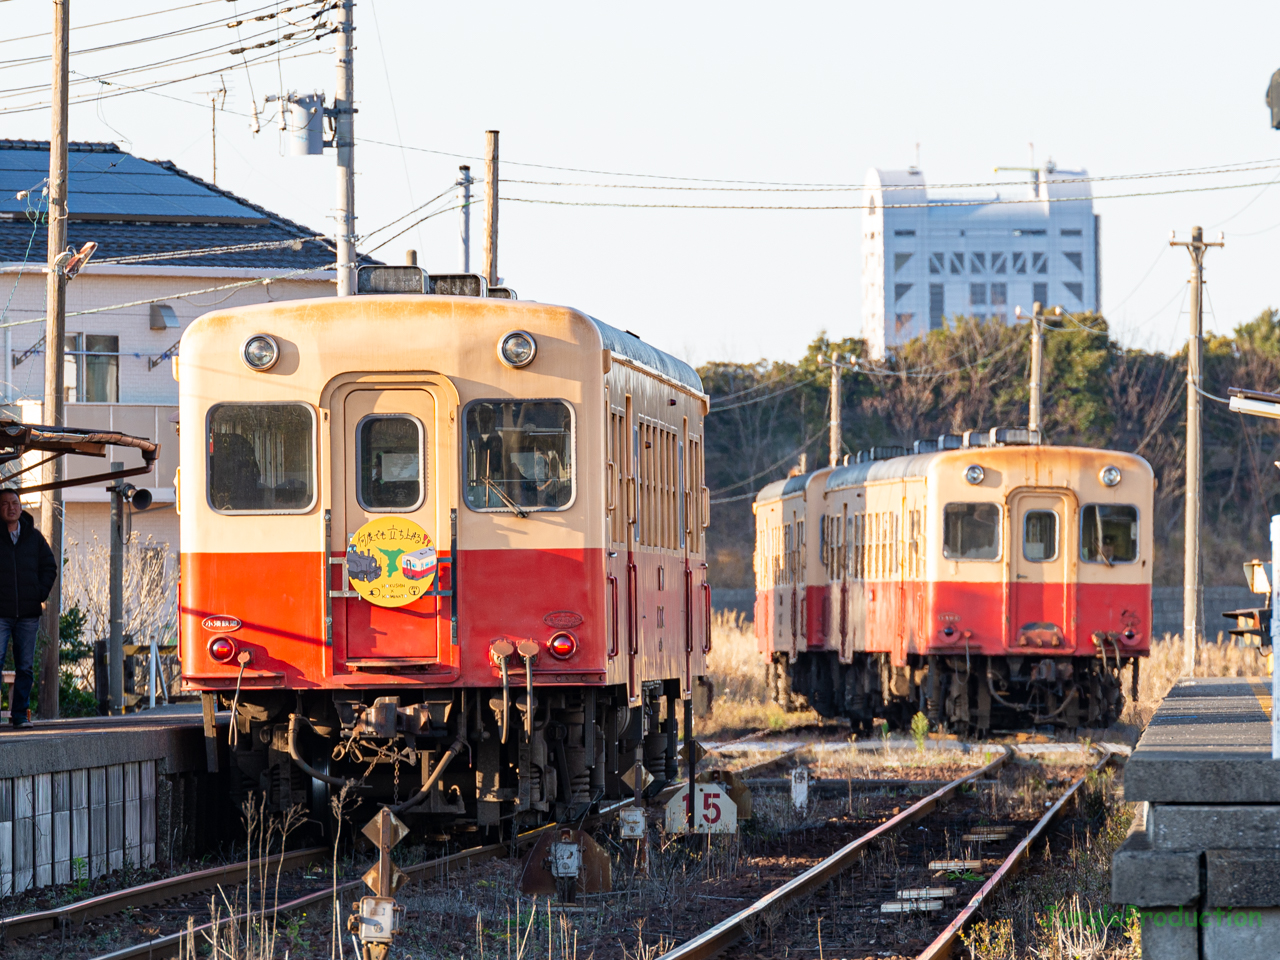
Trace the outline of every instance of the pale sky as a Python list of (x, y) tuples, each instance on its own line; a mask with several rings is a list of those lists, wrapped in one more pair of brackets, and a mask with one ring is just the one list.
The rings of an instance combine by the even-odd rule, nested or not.
[[(1032, 142), (1036, 158), (1097, 175), (1133, 174), (1280, 159), (1280, 131), (1270, 130), (1264, 91), (1280, 60), (1275, 3), (863, 3), (440, 4), (402, 0), (360, 0), (355, 9), (359, 232), (369, 233), (450, 187), (463, 160), (419, 151), (480, 155), (486, 129), (500, 129), (504, 178), (582, 184), (627, 182), (692, 187), (694, 182), (630, 179), (517, 165), (515, 161), (614, 172), (725, 180), (861, 184), (869, 167), (904, 167), (919, 159), (930, 184), (990, 181), (994, 165), (1027, 165)], [(519, 196), (586, 202), (855, 205), (860, 194), (607, 189), (502, 183), (499, 271), (522, 297), (572, 305), (691, 361), (796, 359), (821, 329), (836, 337), (860, 334), (860, 214), (855, 211), (750, 211), (594, 208), (513, 202)], [(1193, 223), (1226, 235), (1227, 247), (1208, 253), (1206, 328), (1225, 332), (1280, 300), (1280, 190), (1279, 186), (1094, 201), (1101, 218), (1103, 308), (1124, 343), (1173, 350), (1186, 339), (1188, 254), (1167, 246), (1172, 227), (1185, 239)], [(226, 110), (218, 115), (218, 185), (322, 232), (333, 231), (334, 157), (290, 158), (273, 123), (250, 132), (251, 103), (284, 90), (334, 92), (334, 56), (325, 52), (226, 71)], [(72, 139), (112, 140), (144, 159), (170, 159), (196, 175), (210, 177), (210, 109), (204, 92), (219, 87), (217, 75), (71, 107)], [(73, 51), (268, 12), (300, 1), (71, 0), (73, 23), (116, 22), (72, 31)], [(72, 58), (72, 69), (85, 77), (213, 49), (212, 58), (117, 77), (135, 85), (232, 65), (231, 48), (272, 38), (277, 20), (249, 21), (237, 30), (224, 27)], [(0, 0), (0, 39), (43, 33), (37, 38), (0, 43), (0, 110), (40, 100), (15, 88), (48, 83), (48, 61), (6, 67), (12, 60), (48, 55), (51, 5), (47, 0)], [(433, 273), (458, 270), (457, 212), (425, 222), (374, 254), (394, 263), (412, 246)], [(1280, 180), (1280, 165), (1247, 173), (1095, 183), (1095, 196)], [(48, 139), (49, 113), (0, 113), (0, 137)], [(330, 36), (287, 54), (333, 50)], [(475, 210), (473, 266), (478, 270), (480, 209)], [(168, 7), (186, 7), (158, 16), (124, 19)], [(284, 17), (297, 20), (315, 7), (305, 4)], [(83, 96), (100, 87), (92, 81), (73, 90)]]

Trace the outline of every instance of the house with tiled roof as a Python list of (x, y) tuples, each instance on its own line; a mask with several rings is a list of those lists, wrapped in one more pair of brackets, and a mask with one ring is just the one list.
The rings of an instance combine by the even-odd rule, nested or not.
[[(329, 238), (163, 161), (142, 160), (110, 143), (72, 143), (69, 148), (68, 242), (77, 249), (90, 240), (98, 245), (92, 260), (67, 286), (66, 391), (68, 425), (107, 427), (159, 440), (163, 446), (157, 472), (138, 481), (150, 488), (156, 505), (132, 518), (135, 531), (178, 549), (173, 480), (177, 462), (176, 425), (169, 420), (176, 411), (177, 393), (171, 362), (185, 326), (211, 308), (329, 295), (335, 292), (335, 246)], [(46, 283), (48, 141), (0, 140), (0, 324), (5, 362), (0, 374), (0, 399), (38, 420), (43, 391), (43, 356)], [(83, 543), (107, 536), (108, 494), (101, 484), (69, 488), (65, 493), (67, 540)], [(100, 463), (67, 464), (69, 473), (100, 471)]]

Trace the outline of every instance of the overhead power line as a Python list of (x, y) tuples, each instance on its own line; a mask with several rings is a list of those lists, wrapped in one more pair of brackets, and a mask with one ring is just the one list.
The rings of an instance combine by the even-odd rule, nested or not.
[[(74, 24), (69, 28), (73, 31), (94, 28), (102, 26), (114, 26), (120, 23), (166, 14), (222, 2), (224, 0), (199, 0), (197, 2), (175, 7), (171, 7), (126, 17), (86, 24)], [(16, 42), (33, 39), (47, 39), (49, 35), (47, 31), (40, 33), (0, 39), (0, 44)]]
[(945, 200), (910, 203), (816, 205), (740, 205), (718, 204), (653, 204), (592, 201), (575, 201), (520, 197), (503, 197), (503, 201), (560, 206), (648, 209), (775, 211), (842, 211), (976, 206), (1022, 204), (1085, 202), (1102, 200), (1149, 197), (1248, 188), (1262, 186), (1270, 181), (1236, 184), (1228, 184), (1200, 187), (1173, 188), (1164, 190), (1078, 197), (1018, 198), (1001, 199)]
[[(901, 191), (942, 190), (1012, 186), (1031, 186), (1038, 185), (1029, 180), (935, 184), (888, 184), (880, 186), (854, 185), (799, 185), (764, 187), (713, 186), (682, 186), (658, 184), (591, 183), (524, 180), (503, 178), (500, 182), (526, 185), (599, 189), (633, 189), (638, 190), (744, 192), (855, 192), (874, 190), (886, 192)], [(1280, 162), (1265, 161), (1243, 166), (1225, 166), (1147, 173), (1065, 178), (1049, 178), (1038, 183), (1053, 185), (1119, 181), (1237, 173), (1280, 168)]]

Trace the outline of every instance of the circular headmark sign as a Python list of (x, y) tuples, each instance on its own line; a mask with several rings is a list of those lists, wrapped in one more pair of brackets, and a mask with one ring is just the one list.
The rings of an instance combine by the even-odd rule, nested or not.
[(428, 533), (416, 522), (398, 517), (382, 517), (367, 522), (351, 536), (347, 552), (347, 564), (349, 580), (353, 589), (369, 602), (382, 607), (398, 607), (413, 602), (431, 589), (435, 581), (437, 566), (436, 550)]

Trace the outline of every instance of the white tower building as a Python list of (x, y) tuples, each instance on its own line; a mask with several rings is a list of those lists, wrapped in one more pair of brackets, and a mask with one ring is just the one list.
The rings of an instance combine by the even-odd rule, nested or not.
[(1028, 314), (1034, 301), (1076, 312), (1100, 309), (1099, 218), (1095, 215), (1086, 171), (1062, 171), (1049, 162), (1025, 184), (961, 192), (929, 191), (921, 170), (869, 170), (864, 194), (868, 207), (863, 216), (863, 332), (873, 357), (882, 358), (888, 349), (941, 327), (949, 315), (995, 317), (1007, 322), (1018, 305)]

